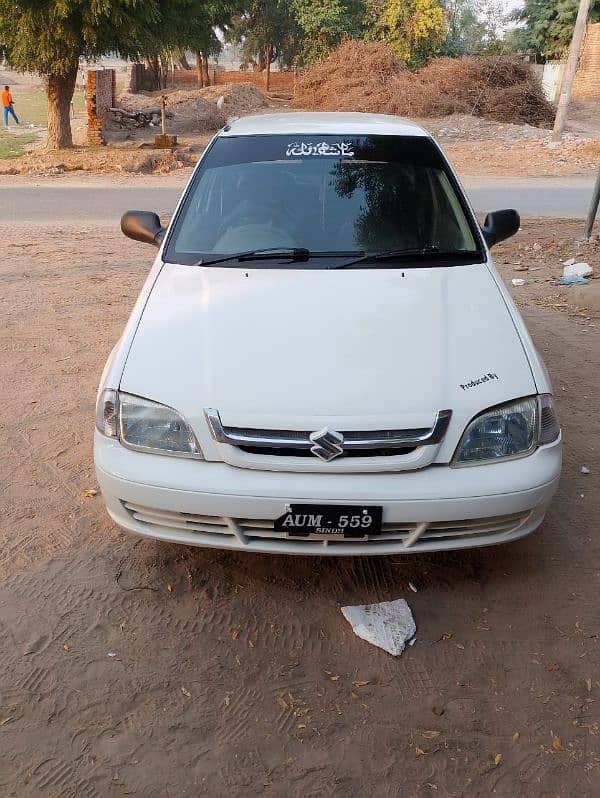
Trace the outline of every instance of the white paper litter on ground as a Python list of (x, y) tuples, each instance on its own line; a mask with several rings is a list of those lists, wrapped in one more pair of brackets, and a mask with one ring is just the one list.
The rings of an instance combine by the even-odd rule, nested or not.
[(575, 263), (565, 264), (563, 271), (563, 277), (569, 277), (573, 276), (586, 277), (593, 275), (593, 268), (588, 263), (582, 262), (573, 262)]
[(393, 601), (367, 605), (347, 606), (341, 608), (342, 613), (352, 626), (354, 632), (357, 636), (395, 656), (399, 656), (403, 651), (407, 642), (415, 635), (416, 627), (410, 607), (404, 599), (399, 599)]

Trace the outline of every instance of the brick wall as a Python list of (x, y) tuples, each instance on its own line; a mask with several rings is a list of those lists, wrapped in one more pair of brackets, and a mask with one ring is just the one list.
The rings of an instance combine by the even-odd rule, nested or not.
[(102, 125), (110, 107), (114, 107), (116, 96), (116, 72), (113, 68), (103, 70), (88, 70), (87, 74), (86, 89), (87, 133), (87, 143), (93, 145), (104, 144), (105, 140), (103, 134)]
[[(224, 67), (209, 66), (210, 83), (220, 85), (228, 83), (251, 83), (261, 89), (265, 89), (265, 73), (238, 70), (232, 71), (225, 71)], [(132, 64), (129, 70), (129, 92), (136, 93), (142, 91), (149, 91), (153, 89), (151, 77), (143, 63)], [(174, 76), (169, 72), (167, 84), (168, 89), (173, 88), (173, 78), (176, 87), (197, 88), (198, 82), (196, 68), (190, 70), (176, 69)], [(272, 71), (270, 79), (270, 89), (275, 91), (279, 90), (292, 92), (294, 87), (294, 73), (287, 71)]]
[(574, 99), (600, 98), (600, 23), (590, 23), (587, 27), (581, 56), (573, 90)]
[[(265, 73), (238, 70), (228, 71), (210, 66), (209, 71), (211, 86), (215, 79), (217, 85), (229, 83), (251, 83), (261, 89), (265, 89)], [(274, 90), (293, 91), (294, 83), (294, 72), (282, 71), (272, 71), (270, 77), (270, 89)], [(190, 70), (176, 69), (175, 74), (175, 84), (197, 88), (197, 77), (196, 70)]]

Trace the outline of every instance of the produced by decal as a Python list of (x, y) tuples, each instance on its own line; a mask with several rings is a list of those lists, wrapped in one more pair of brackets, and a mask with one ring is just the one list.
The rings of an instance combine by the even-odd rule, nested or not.
[(498, 380), (499, 378), (496, 373), (488, 373), (481, 376), (481, 377), (464, 384), (460, 384), (461, 389), (466, 390), (475, 387), (493, 380)]

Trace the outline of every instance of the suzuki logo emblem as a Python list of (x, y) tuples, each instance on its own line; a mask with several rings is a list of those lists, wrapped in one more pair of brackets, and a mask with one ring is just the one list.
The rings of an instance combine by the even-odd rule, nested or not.
[(314, 444), (311, 449), (312, 453), (324, 461), (328, 462), (343, 454), (344, 449), (343, 447), (344, 435), (327, 427), (310, 434), (310, 442)]

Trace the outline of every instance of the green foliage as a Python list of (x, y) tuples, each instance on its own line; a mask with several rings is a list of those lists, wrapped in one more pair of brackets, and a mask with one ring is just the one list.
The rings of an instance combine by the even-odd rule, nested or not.
[(487, 55), (502, 52), (506, 47), (502, 33), (503, 26), (507, 19), (503, 0), (442, 0), (447, 22), (447, 34), (440, 54), (450, 56), (473, 55)]
[(301, 36), (301, 45), (298, 61), (303, 64), (309, 64), (323, 59), (344, 37), (357, 38), (364, 34), (366, 10), (363, 0), (292, 0), (292, 8)]
[[(559, 59), (567, 56), (579, 5), (579, 0), (525, 0), (524, 7), (514, 13), (513, 20), (521, 23), (521, 27), (514, 30), (511, 37), (513, 50), (532, 51), (544, 59)], [(600, 0), (593, 0), (590, 13), (590, 21), (598, 21), (600, 17)]]
[(267, 51), (271, 61), (279, 60), (282, 65), (289, 66), (293, 63), (297, 53), (299, 33), (290, 5), (286, 0), (252, 0), (246, 2), (244, 12), (234, 17), (226, 33), (227, 39), (240, 45), (243, 59), (248, 64), (256, 61), (264, 69)]
[(252, 0), (245, 3), (245, 11), (234, 18), (231, 26), (227, 32), (227, 38), (241, 45), (243, 59), (248, 63), (257, 62), (263, 68), (266, 48), (270, 48), (273, 60), (278, 60), (282, 66), (305, 65), (321, 60), (345, 37), (361, 37), (364, 32), (365, 6), (363, 0), (268, 0), (264, 1)]
[(411, 66), (420, 66), (439, 49), (443, 42), (446, 34), (446, 24), (444, 12), (439, 0), (369, 0), (369, 12), (370, 22), (367, 38), (387, 41), (399, 59)]
[(201, 41), (212, 47), (216, 46), (211, 28), (214, 19), (224, 11), (225, 5), (234, 0), (0, 0), (0, 48), (11, 66), (17, 70), (35, 72), (47, 78), (48, 114), (47, 147), (52, 148), (71, 146), (72, 140), (69, 110), (80, 58), (94, 59), (110, 53), (137, 60), (146, 58), (158, 61), (158, 56), (188, 47), (196, 49)]
[(46, 76), (66, 76), (81, 56), (91, 59), (113, 52), (132, 58), (152, 57), (171, 47), (193, 47), (210, 25), (210, 4), (201, 0), (0, 0), (0, 41), (11, 66), (19, 70), (36, 72)]
[[(239, 0), (205, 0), (201, 16), (194, 35), (194, 41), (187, 44), (190, 49), (201, 51), (206, 56), (216, 56), (222, 51), (222, 43), (215, 33), (215, 28), (227, 30), (233, 16), (240, 13), (243, 3)], [(185, 50), (185, 46), (180, 49)]]

